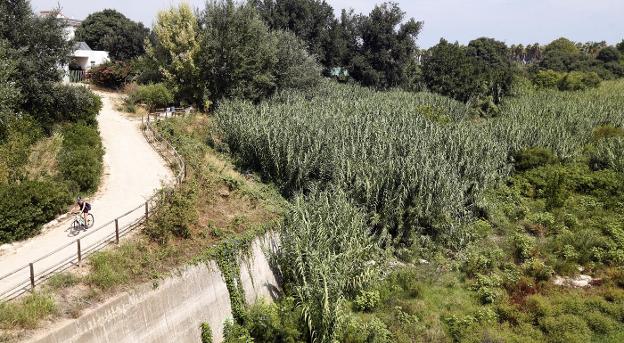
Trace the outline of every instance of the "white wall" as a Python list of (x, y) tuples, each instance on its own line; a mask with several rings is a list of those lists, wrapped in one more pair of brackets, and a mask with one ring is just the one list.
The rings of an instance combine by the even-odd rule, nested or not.
[(96, 66), (104, 63), (109, 61), (109, 56), (108, 52), (104, 51), (86, 50), (76, 50), (71, 57), (78, 57), (82, 65), (83, 70), (89, 70), (92, 66)]

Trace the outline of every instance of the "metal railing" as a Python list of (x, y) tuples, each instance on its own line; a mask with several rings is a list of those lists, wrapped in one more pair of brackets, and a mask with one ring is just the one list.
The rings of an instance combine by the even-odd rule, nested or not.
[[(89, 232), (85, 235), (64, 245), (57, 248), (51, 252), (18, 268), (0, 276), (0, 283), (11, 283), (7, 288), (3, 286), (0, 290), (0, 301), (10, 300), (35, 289), (37, 285), (54, 275), (75, 266), (80, 266), (85, 258), (111, 244), (119, 244), (121, 238), (142, 224), (148, 221), (150, 216), (157, 211), (157, 204), (162, 193), (158, 192), (145, 202)], [(176, 173), (175, 177), (176, 187), (186, 178), (186, 166), (184, 161), (173, 145), (152, 127), (152, 117), (157, 121), (162, 117), (164, 112), (149, 113), (146, 119), (143, 119), (143, 132), (144, 136), (151, 146), (166, 160)]]

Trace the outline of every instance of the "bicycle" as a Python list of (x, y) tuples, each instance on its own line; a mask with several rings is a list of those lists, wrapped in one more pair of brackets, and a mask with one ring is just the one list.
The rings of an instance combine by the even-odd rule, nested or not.
[(78, 212), (75, 217), (72, 223), (71, 228), (73, 232), (78, 232), (82, 229), (84, 228), (85, 230), (94, 226), (94, 217), (91, 213), (87, 213), (86, 218), (87, 216), (87, 221), (85, 224), (83, 214), (82, 212)]

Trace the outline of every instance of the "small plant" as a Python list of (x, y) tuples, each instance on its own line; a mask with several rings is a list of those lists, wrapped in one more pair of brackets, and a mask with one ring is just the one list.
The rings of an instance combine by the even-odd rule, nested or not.
[(550, 150), (544, 148), (536, 147), (526, 149), (519, 152), (514, 156), (516, 170), (520, 171), (524, 171), (546, 165), (556, 163), (557, 160), (554, 155)]
[(363, 291), (355, 298), (354, 302), (354, 306), (356, 310), (366, 312), (371, 312), (379, 305), (380, 301), (380, 295), (378, 291), (372, 290), (374, 291)]
[(171, 91), (162, 83), (156, 83), (158, 84), (141, 85), (132, 89), (126, 101), (128, 105), (132, 105), (141, 104), (145, 105), (148, 111), (152, 112), (158, 108), (163, 108), (168, 106), (173, 103), (174, 97)]
[(57, 274), (53, 276), (48, 280), (47, 285), (53, 289), (56, 290), (64, 288), (72, 287), (80, 282), (80, 278), (74, 274), (69, 272), (65, 272), (63, 273)]
[(212, 331), (210, 326), (208, 323), (204, 323), (202, 324), (201, 325), (201, 343), (213, 343)]
[(91, 82), (98, 86), (107, 88), (118, 89), (122, 87), (127, 82), (131, 72), (131, 67), (128, 63), (121, 61), (117, 61), (115, 62), (108, 62), (92, 68), (88, 71), (87, 77)]

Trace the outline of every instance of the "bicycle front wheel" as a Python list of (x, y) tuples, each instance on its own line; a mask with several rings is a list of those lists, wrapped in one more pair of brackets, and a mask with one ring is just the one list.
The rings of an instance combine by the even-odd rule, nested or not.
[(93, 227), (94, 223), (94, 217), (91, 213), (87, 214), (87, 228), (89, 228)]

